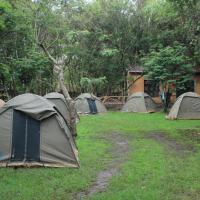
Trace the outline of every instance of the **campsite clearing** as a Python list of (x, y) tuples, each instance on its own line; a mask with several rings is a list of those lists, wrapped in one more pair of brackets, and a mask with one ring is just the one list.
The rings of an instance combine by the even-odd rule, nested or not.
[[(82, 116), (78, 128), (78, 137), (77, 141), (81, 165), (81, 169), (74, 169), (64, 168), (58, 169), (54, 168), (12, 169), (0, 168), (0, 186), (1, 200), (44, 200), (67, 200), (72, 200), (81, 192), (86, 193), (93, 187), (97, 181), (99, 175), (110, 167), (114, 161), (117, 168), (116, 173), (111, 174), (103, 191), (97, 189), (93, 194), (84, 199), (103, 200), (139, 200), (137, 199), (146, 200), (195, 200), (200, 199), (200, 175), (199, 171), (200, 161), (200, 126), (198, 120), (166, 120), (163, 113), (143, 114), (109, 112), (105, 114), (86, 116)], [(117, 145), (112, 142), (120, 142), (114, 137), (122, 138), (123, 145), (127, 141), (124, 154), (127, 159), (120, 160), (118, 164), (115, 160), (116, 155), (122, 156), (124, 151), (115, 153)]]

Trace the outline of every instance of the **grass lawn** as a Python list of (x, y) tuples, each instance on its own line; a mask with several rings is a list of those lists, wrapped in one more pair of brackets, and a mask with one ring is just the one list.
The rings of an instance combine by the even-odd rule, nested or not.
[[(105, 192), (97, 193), (89, 198), (95, 200), (200, 200), (200, 121), (196, 120), (184, 120), (170, 121), (165, 119), (163, 113), (151, 114), (135, 114), (127, 113), (111, 112), (103, 115), (85, 116), (81, 117), (81, 121), (78, 125), (78, 131), (79, 135), (77, 141), (81, 165), (81, 169), (70, 169), (66, 168), (56, 169), (52, 168), (22, 169), (0, 169), (0, 200), (71, 200), (77, 192), (83, 191), (90, 187), (95, 180), (96, 176), (101, 170), (105, 169), (112, 157), (109, 150), (112, 146), (110, 141), (105, 139), (105, 135), (115, 132), (129, 136), (129, 150), (128, 159), (122, 164), (120, 172), (111, 178), (109, 186)], [(163, 136), (159, 139), (157, 135)]]

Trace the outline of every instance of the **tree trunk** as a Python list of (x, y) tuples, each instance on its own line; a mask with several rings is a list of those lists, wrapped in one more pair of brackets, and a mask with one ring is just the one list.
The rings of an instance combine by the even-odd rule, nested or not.
[(64, 83), (64, 76), (63, 67), (60, 71), (59, 76), (58, 75), (59, 79), (60, 88), (69, 106), (70, 117), (70, 121), (69, 123), (71, 132), (72, 132), (73, 137), (76, 137), (77, 136), (76, 125), (77, 113), (75, 107), (75, 103), (72, 98), (71, 98), (67, 89)]
[(73, 137), (75, 138), (77, 136), (76, 125), (76, 120), (78, 116), (78, 115), (75, 108), (75, 103), (71, 97), (70, 96), (67, 87), (65, 86), (64, 79), (64, 68), (65, 64), (66, 56), (63, 55), (63, 56), (57, 59), (53, 58), (49, 52), (43, 45), (44, 44), (38, 44), (43, 50), (48, 57), (53, 63), (53, 71), (56, 76), (57, 76), (59, 84), (60, 89), (62, 92), (66, 100), (68, 105), (69, 105), (69, 110), (70, 120), (67, 122), (68, 124)]

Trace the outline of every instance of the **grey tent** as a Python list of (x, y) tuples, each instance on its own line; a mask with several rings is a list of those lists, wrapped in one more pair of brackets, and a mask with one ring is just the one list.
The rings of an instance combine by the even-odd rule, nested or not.
[(197, 94), (192, 92), (187, 92), (178, 97), (176, 101), (172, 107), (167, 117), (169, 119), (200, 119), (200, 95)]
[(122, 112), (140, 112), (144, 113), (155, 112), (157, 110), (157, 106), (155, 102), (153, 100), (148, 94), (141, 92), (137, 92), (128, 97), (128, 98), (126, 102), (122, 108)]
[(87, 93), (84, 93), (80, 95), (75, 99), (75, 105), (78, 113), (83, 114), (91, 114), (102, 113), (107, 111), (104, 105), (99, 98), (98, 99), (95, 95)]
[(0, 166), (38, 166), (61, 167), (79, 167), (77, 152), (72, 136), (68, 128), (66, 123), (60, 114), (55, 109), (55, 105), (44, 98), (33, 94), (24, 94), (16, 97), (7, 102), (0, 110)]
[(66, 100), (65, 99), (64, 95), (61, 94), (56, 92), (51, 92), (53, 93), (49, 93), (44, 96), (44, 98), (48, 99), (50, 101), (54, 104), (55, 104), (57, 110), (63, 117), (66, 121), (67, 122), (71, 121), (70, 120), (69, 109), (69, 107)]
[(1, 107), (6, 103), (4, 101), (0, 99), (0, 107)]

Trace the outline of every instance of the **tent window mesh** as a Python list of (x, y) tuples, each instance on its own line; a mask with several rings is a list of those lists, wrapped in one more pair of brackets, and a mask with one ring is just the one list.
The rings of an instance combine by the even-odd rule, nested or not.
[(29, 117), (23, 113), (15, 110), (13, 113), (13, 121), (12, 142), (12, 153), (11, 160), (14, 161), (39, 161), (40, 138), (40, 122), (30, 117)]
[(87, 97), (88, 106), (89, 104), (90, 113), (94, 113), (93, 114), (97, 113), (97, 109), (95, 100), (88, 98)]

